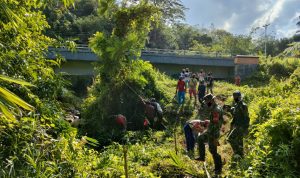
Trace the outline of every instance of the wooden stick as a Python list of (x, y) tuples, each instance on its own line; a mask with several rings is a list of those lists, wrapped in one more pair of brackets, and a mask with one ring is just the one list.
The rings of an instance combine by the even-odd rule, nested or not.
[(127, 155), (127, 149), (126, 145), (123, 145), (124, 160), (124, 164), (125, 176), (127, 178), (129, 178), (128, 171)]
[(174, 139), (175, 143), (174, 141), (175, 145), (175, 150), (176, 156), (178, 152), (177, 143), (176, 131), (177, 129), (176, 130), (176, 126), (175, 124), (174, 133)]
[(204, 167), (207, 177), (207, 178), (211, 178), (211, 177), (207, 169), (207, 165), (205, 160), (204, 163)]

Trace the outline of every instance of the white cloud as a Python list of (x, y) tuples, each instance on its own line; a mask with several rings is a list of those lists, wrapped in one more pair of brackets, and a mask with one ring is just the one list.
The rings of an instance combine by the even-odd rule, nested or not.
[(270, 0), (266, 1), (265, 1), (261, 3), (257, 6), (257, 10), (260, 11), (264, 12), (265, 11), (269, 9), (272, 5), (272, 1)]
[(227, 30), (225, 31), (230, 31), (231, 25), (228, 21), (226, 21), (223, 26), (223, 29)]
[(223, 29), (225, 29), (227, 31), (231, 31), (232, 25), (235, 24), (238, 19), (238, 15), (235, 13), (234, 12), (228, 20), (224, 22)]
[(254, 27), (260, 27), (266, 24), (269, 24), (275, 21), (279, 16), (282, 10), (282, 8), (286, 0), (278, 0), (273, 6), (272, 8), (268, 10), (259, 18), (254, 21), (252, 25)]
[[(297, 27), (296, 26), (296, 19), (300, 14), (300, 10), (299, 6), (300, 0), (181, 0), (189, 9), (186, 13), (187, 24), (196, 25), (208, 28), (212, 22), (215, 27), (224, 29), (234, 34), (249, 34), (251, 28), (256, 27), (260, 27), (267, 23), (271, 23), (268, 29), (268, 34), (276, 34), (278, 38), (282, 37), (291, 36)], [(257, 31), (257, 35), (264, 33), (262, 28)]]

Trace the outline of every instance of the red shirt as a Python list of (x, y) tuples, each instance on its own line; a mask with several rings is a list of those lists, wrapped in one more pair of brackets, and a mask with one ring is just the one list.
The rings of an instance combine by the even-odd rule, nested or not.
[(178, 91), (185, 91), (185, 82), (181, 80), (181, 82), (179, 79), (177, 86)]

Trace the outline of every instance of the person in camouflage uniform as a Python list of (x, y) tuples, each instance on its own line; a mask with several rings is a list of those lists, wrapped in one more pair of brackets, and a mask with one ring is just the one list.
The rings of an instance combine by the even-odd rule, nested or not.
[(248, 134), (249, 121), (249, 117), (247, 105), (242, 101), (241, 92), (236, 90), (233, 94), (234, 101), (234, 105), (231, 109), (230, 111), (233, 117), (233, 119), (231, 123), (231, 129), (228, 135), (228, 139), (227, 139), (231, 146), (235, 155), (239, 155), (240, 157), (244, 157), (243, 150), (243, 137)]
[(222, 126), (223, 120), (223, 111), (221, 107), (215, 103), (213, 94), (208, 94), (204, 97), (204, 101), (207, 107), (206, 107), (209, 112), (208, 118), (209, 122), (209, 124), (206, 131), (202, 132), (197, 138), (199, 151), (199, 156), (200, 157), (195, 160), (204, 161), (205, 159), (205, 143), (208, 142), (209, 148), (209, 150), (213, 157), (215, 166), (215, 174), (220, 174), (222, 170), (222, 162), (221, 157), (217, 152), (217, 147), (219, 144), (218, 139), (220, 136), (220, 130)]

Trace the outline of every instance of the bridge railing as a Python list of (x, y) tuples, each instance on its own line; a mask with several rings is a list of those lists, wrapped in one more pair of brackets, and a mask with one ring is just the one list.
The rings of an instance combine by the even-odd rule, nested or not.
[[(223, 53), (215, 52), (206, 52), (206, 53), (198, 51), (186, 50), (168, 49), (147, 48), (146, 48), (145, 47), (142, 51), (143, 54), (153, 54), (168, 55), (187, 56), (200, 56), (211, 57), (228, 58), (232, 57), (232, 55)], [(76, 49), (81, 52), (91, 52), (91, 50), (88, 46), (88, 45), (81, 44), (77, 44)], [(65, 47), (62, 47), (58, 50), (69, 50)]]
[(160, 54), (173, 55), (194, 56), (198, 56), (215, 57), (228, 58), (233, 57), (231, 56), (233, 55), (229, 54), (214, 52), (206, 52), (206, 53), (198, 51), (186, 50), (181, 50), (163, 49), (150, 48), (146, 48), (141, 51), (145, 54), (149, 53), (150, 54)]

